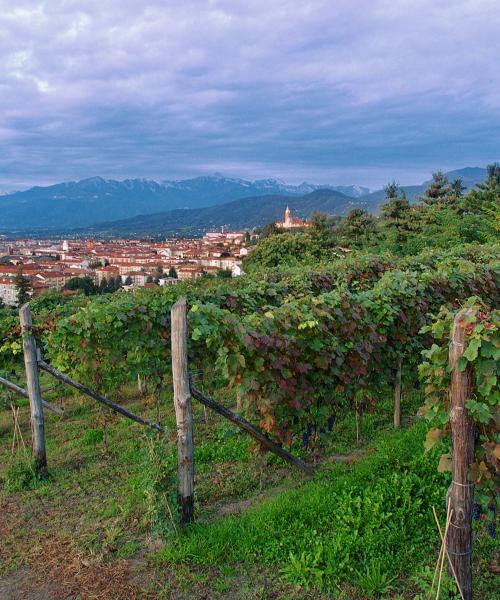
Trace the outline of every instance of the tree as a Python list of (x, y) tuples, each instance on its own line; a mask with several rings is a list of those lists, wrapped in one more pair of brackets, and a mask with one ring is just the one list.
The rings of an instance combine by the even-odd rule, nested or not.
[(18, 270), (14, 281), (17, 294), (17, 302), (18, 306), (22, 306), (24, 304), (29, 300), (31, 296), (30, 292), (32, 288), (29, 279), (23, 276), (22, 270)]
[(259, 230), (259, 235), (260, 239), (264, 239), (271, 236), (275, 235), (279, 233), (279, 229), (277, 227), (275, 222), (271, 222)]
[(369, 241), (374, 237), (376, 230), (376, 225), (373, 216), (363, 209), (355, 208), (349, 212), (345, 218), (340, 224), (339, 230), (346, 243), (360, 247)]
[(232, 271), (229, 269), (222, 269), (217, 271), (217, 277), (223, 279), (228, 279), (232, 278)]
[(148, 275), (146, 279), (146, 283), (151, 283), (153, 282), (153, 278), (152, 275)]
[(405, 243), (411, 230), (410, 219), (411, 208), (404, 192), (394, 180), (384, 188), (387, 200), (387, 202), (381, 206), (381, 213), (383, 220), (383, 225), (386, 229), (390, 239), (392, 237), (394, 241), (395, 250), (399, 252)]
[(451, 182), (450, 187), (450, 191), (453, 196), (457, 199), (459, 199), (463, 197), (463, 192), (467, 189), (465, 188), (467, 187), (463, 186), (463, 181), (460, 177)]
[(99, 292), (100, 294), (104, 294), (108, 292), (109, 291), (108, 286), (107, 278), (103, 277), (99, 285)]
[(311, 231), (317, 234), (323, 234), (326, 232), (328, 224), (328, 219), (327, 215), (318, 211), (314, 211), (311, 215), (311, 220), (310, 218), (311, 226)]
[(483, 226), (489, 229), (490, 233), (486, 236), (493, 241), (497, 239), (500, 228), (500, 166), (496, 163), (487, 166), (487, 179), (482, 183), (477, 185), (476, 189), (471, 190), (465, 197), (461, 199), (458, 210), (462, 218), (474, 216), (478, 219), (482, 221)]
[(133, 284), (132, 276), (128, 275), (125, 280), (124, 284), (128, 286)]
[(497, 163), (493, 163), (488, 165), (487, 166), (487, 177), (485, 182), (478, 184), (477, 187), (482, 190), (489, 190), (500, 187), (500, 165)]
[(427, 205), (433, 205), (443, 203), (445, 203), (447, 197), (450, 196), (450, 185), (447, 177), (442, 171), (433, 172), (431, 182), (425, 191), (424, 196), (417, 198)]
[(174, 266), (171, 266), (169, 269), (168, 273), (168, 277), (177, 279), (178, 277), (178, 275), (176, 270)]
[(385, 196), (387, 200), (399, 198), (405, 198), (406, 196), (404, 191), (400, 187), (398, 183), (394, 180), (388, 183), (384, 188)]
[(93, 295), (97, 293), (99, 289), (94, 283), (92, 279), (88, 276), (83, 277), (76, 277), (72, 278), (65, 283), (63, 289), (70, 290), (80, 290), (87, 296)]

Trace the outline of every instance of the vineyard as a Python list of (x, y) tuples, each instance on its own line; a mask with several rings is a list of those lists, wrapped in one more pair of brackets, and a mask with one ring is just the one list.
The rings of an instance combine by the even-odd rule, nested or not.
[[(51, 415), (47, 421), (48, 479), (32, 470), (18, 437), (12, 438), (12, 418), (27, 445), (30, 434), (26, 402), (3, 390), (0, 429), (3, 514), (11, 514), (0, 530), (7, 540), (8, 558), (0, 549), (0, 573), (28, 567), (35, 572), (36, 552), (26, 552), (30, 513), (43, 524), (36, 535), (43, 565), (49, 539), (65, 539), (77, 561), (82, 584), (92, 586), (79, 570), (92, 571), (94, 580), (115, 578), (118, 585), (82, 597), (183, 597), (182, 572), (193, 597), (237, 597), (235, 589), (257, 582), (244, 598), (302, 598), (429, 597), (440, 540), (432, 510), (433, 506), (446, 527), (446, 490), (450, 483), (450, 389), (452, 373), (448, 358), (452, 326), (458, 315), (467, 343), (456, 369), (471, 374), (472, 395), (465, 401), (476, 435), (470, 473), (476, 515), (473, 566), (477, 598), (495, 598), (494, 534), (500, 446), (498, 416), (500, 393), (500, 248), (498, 244), (462, 245), (455, 248), (431, 250), (407, 258), (383, 253), (355, 253), (326, 264), (263, 270), (230, 282), (210, 279), (168, 287), (89, 298), (40, 297), (30, 303), (34, 321), (32, 331), (45, 362), (80, 383), (162, 425), (166, 435), (138, 429), (41, 374), (42, 395), (65, 409), (66, 421)], [(279, 446), (315, 467), (310, 478), (293, 471), (275, 456), (262, 454), (256, 444), (223, 419), (194, 406), (195, 523), (183, 528), (176, 513), (176, 428), (172, 396), (171, 308), (181, 297), (187, 297), (187, 361), (195, 387), (241, 415)], [(11, 312), (0, 319), (0, 375), (23, 385), (22, 336), (17, 314)], [(75, 550), (66, 530), (52, 531), (47, 514), (60, 526), (65, 520), (81, 534)], [(83, 496), (89, 503), (78, 526), (67, 503)], [(141, 556), (144, 574), (132, 581), (126, 577), (134, 556)], [(88, 541), (93, 510), (106, 533)], [(442, 576), (442, 591), (460, 597), (452, 576)], [(57, 567), (49, 564), (40, 571), (56, 578)], [(167, 584), (161, 574), (176, 572)]]

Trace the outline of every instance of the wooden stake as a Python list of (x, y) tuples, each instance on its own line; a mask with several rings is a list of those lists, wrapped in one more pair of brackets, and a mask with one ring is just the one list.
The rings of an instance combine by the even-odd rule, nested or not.
[(146, 393), (146, 388), (144, 380), (141, 377), (139, 373), (137, 376), (137, 385), (138, 393), (141, 397), (142, 396)]
[(33, 455), (37, 474), (42, 475), (47, 471), (47, 464), (45, 440), (45, 433), (44, 418), (37, 361), (37, 352), (35, 339), (32, 333), (32, 317), (28, 302), (21, 307), (19, 312), (22, 335), (22, 339), (27, 386), (30, 405)]
[(398, 362), (396, 374), (394, 382), (394, 413), (393, 420), (394, 428), (399, 428), (401, 423), (401, 390), (402, 368), (402, 359), (400, 358)]
[[(448, 558), (448, 564), (451, 568), (456, 583), (462, 600), (465, 600), (457, 578), (456, 574), (454, 570), (453, 565), (449, 559), (449, 553), (446, 547), (446, 554)], [(442, 545), (442, 548), (444, 543), (444, 538), (439, 521), (436, 511), (433, 505), (432, 509), (439, 533)], [(434, 580), (432, 586), (434, 588)]]
[(449, 559), (449, 572), (455, 573), (465, 600), (472, 600), (472, 566), (471, 562), (472, 540), (472, 518), (473, 486), (468, 477), (470, 466), (474, 459), (474, 423), (464, 403), (472, 396), (474, 375), (472, 365), (468, 364), (464, 371), (459, 370), (458, 363), (466, 348), (465, 328), (467, 317), (473, 314), (471, 309), (464, 309), (458, 313), (453, 324), (449, 354), (450, 367), (452, 371), (450, 391), (450, 421), (452, 445), (452, 483), (448, 491), (450, 507), (453, 511), (453, 519), (450, 525), (448, 541)]
[(194, 461), (192, 408), (188, 369), (187, 352), (187, 338), (188, 332), (187, 327), (186, 298), (181, 298), (173, 306), (171, 310), (172, 373), (173, 377), (174, 401), (177, 427), (178, 449), (178, 500), (181, 526), (194, 520)]

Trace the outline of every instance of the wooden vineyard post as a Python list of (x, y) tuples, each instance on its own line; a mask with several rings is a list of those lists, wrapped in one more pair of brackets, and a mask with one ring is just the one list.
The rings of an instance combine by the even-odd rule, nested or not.
[(471, 313), (470, 309), (464, 309), (457, 314), (453, 325), (449, 355), (451, 374), (450, 399), (450, 421), (452, 445), (452, 481), (449, 492), (450, 509), (453, 513), (448, 535), (449, 563), (448, 568), (451, 574), (454, 570), (465, 600), (472, 600), (472, 565), (471, 561), (472, 541), (472, 519), (473, 485), (469, 480), (469, 469), (474, 459), (474, 423), (465, 405), (466, 401), (471, 397), (473, 389), (473, 367), (469, 363), (462, 373), (458, 367), (459, 359), (464, 353), (466, 344), (464, 328), (466, 324), (466, 317)]
[(187, 327), (186, 298), (181, 298), (172, 306), (171, 315), (172, 373), (173, 377), (174, 399), (177, 429), (178, 449), (178, 500), (181, 524), (183, 525), (194, 520), (194, 461), (192, 408), (187, 356), (187, 339), (188, 331)]
[(393, 423), (395, 428), (399, 428), (401, 423), (401, 390), (402, 368), (402, 359), (399, 357), (396, 374), (394, 382), (394, 408)]
[(35, 339), (32, 333), (32, 317), (28, 302), (21, 307), (19, 312), (22, 335), (22, 340), (27, 386), (27, 390), (29, 398), (31, 418), (32, 441), (33, 455), (35, 463), (35, 469), (38, 474), (45, 474), (47, 467), (46, 451), (45, 442), (45, 432), (44, 417), (39, 379), (39, 374), (37, 360), (37, 351)]

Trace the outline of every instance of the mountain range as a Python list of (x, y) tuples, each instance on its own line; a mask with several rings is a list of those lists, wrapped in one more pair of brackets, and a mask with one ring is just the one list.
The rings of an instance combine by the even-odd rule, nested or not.
[[(27, 228), (59, 229), (89, 226), (100, 222), (177, 209), (199, 208), (221, 204), (241, 198), (277, 194), (288, 196), (298, 196), (324, 187), (335, 190), (334, 186), (327, 185), (323, 186), (305, 183), (295, 186), (273, 179), (251, 181), (223, 177), (219, 174), (184, 180), (159, 182), (144, 179), (106, 180), (100, 177), (94, 177), (75, 182), (67, 182), (44, 187), (37, 186), (26, 190), (0, 196), (0, 230)], [(367, 193), (370, 189), (356, 186), (339, 186), (339, 191), (356, 197)]]
[[(319, 185), (304, 182), (299, 185), (290, 185), (276, 179), (250, 181), (215, 175), (183, 180), (167, 180), (159, 182), (145, 179), (129, 179), (118, 181), (94, 177), (75, 182), (67, 182), (44, 187), (38, 186), (22, 191), (0, 196), (0, 231), (9, 234), (36, 233), (44, 234), (78, 231), (82, 234), (141, 235), (197, 232), (222, 225), (237, 228), (258, 226), (280, 218), (287, 203), (298, 216), (308, 217), (313, 210), (342, 215), (355, 206), (376, 212), (384, 200), (384, 190), (371, 191), (366, 187)], [(477, 167), (468, 167), (446, 173), (451, 181), (460, 176), (468, 189), (486, 178), (486, 170)], [(411, 201), (422, 194), (428, 185), (428, 181), (419, 185), (402, 187)]]

